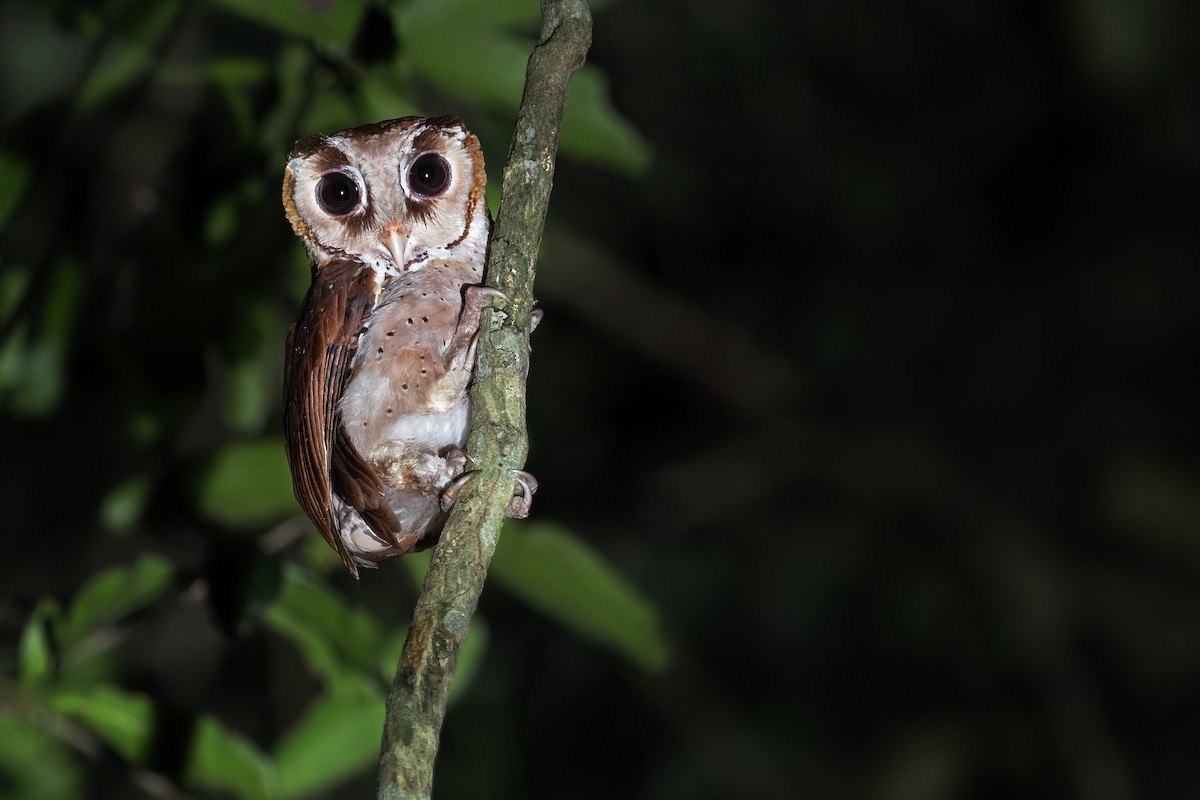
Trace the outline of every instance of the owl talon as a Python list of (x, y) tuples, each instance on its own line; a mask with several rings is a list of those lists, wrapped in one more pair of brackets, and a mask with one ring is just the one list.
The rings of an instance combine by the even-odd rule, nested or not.
[(470, 286), (465, 291), (465, 298), (469, 307), (478, 314), (483, 308), (487, 307), (493, 299), (500, 299), (506, 307), (511, 302), (507, 294), (498, 289), (486, 286)]
[[(511, 301), (507, 294), (500, 290), (492, 287), (482, 286), (470, 286), (465, 291), (465, 297), (468, 305), (475, 312), (481, 313), (483, 309), (487, 307), (491, 300), (498, 299), (506, 306), (511, 305)], [(540, 309), (535, 309), (530, 312), (529, 321), (529, 332), (531, 333), (538, 327), (544, 316), (544, 311)]]
[(442, 493), (440, 499), (440, 506), (443, 511), (449, 512), (457, 500), (460, 493), (464, 485), (475, 476), (475, 471), (464, 473), (449, 483)]
[(538, 487), (538, 481), (531, 473), (521, 470), (513, 470), (520, 492), (514, 492), (507, 510), (507, 516), (516, 519), (524, 519), (529, 515), (533, 500), (533, 496)]
[[(538, 480), (528, 471), (514, 469), (513, 472), (517, 485), (507, 510), (507, 516), (511, 518), (520, 519), (527, 517), (530, 512), (534, 494), (538, 487)], [(440, 504), (443, 511), (450, 511), (464, 486), (475, 477), (476, 472), (469, 472), (461, 475), (449, 484), (442, 494), (440, 500)]]
[(459, 447), (450, 447), (445, 452), (444, 457), (447, 467), (456, 478), (462, 475), (469, 460), (466, 451)]
[(510, 300), (507, 294), (501, 290), (491, 287), (485, 286), (481, 286), (478, 293), (482, 296), (492, 299), (494, 298), (502, 300), (506, 305), (510, 303)]

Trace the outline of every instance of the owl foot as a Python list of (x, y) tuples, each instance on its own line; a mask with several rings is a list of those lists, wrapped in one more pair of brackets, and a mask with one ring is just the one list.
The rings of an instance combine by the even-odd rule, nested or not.
[(526, 518), (530, 512), (533, 500), (533, 496), (538, 487), (538, 482), (532, 474), (523, 470), (512, 470), (518, 485), (511, 499), (507, 511), (507, 516), (511, 518), (520, 519)]
[[(530, 512), (534, 494), (538, 487), (538, 482), (534, 476), (527, 471), (513, 469), (513, 473), (517, 484), (507, 510), (507, 517), (521, 519), (527, 517)], [(441, 495), (441, 508), (445, 511), (449, 511), (456, 501), (463, 487), (475, 476), (476, 472), (469, 472), (461, 475), (448, 485)]]
[(456, 332), (456, 337), (474, 337), (478, 330), (483, 309), (489, 306), (493, 299), (499, 299), (506, 305), (510, 302), (508, 296), (503, 292), (495, 288), (483, 286), (469, 286), (464, 291), (464, 301)]
[(388, 487), (401, 492), (419, 492), (431, 497), (437, 497), (438, 487), (451, 482), (463, 474), (467, 463), (467, 455), (461, 448), (449, 447), (442, 455), (430, 446), (404, 440), (388, 440), (379, 444), (371, 454), (369, 464)]
[(464, 301), (452, 342), (446, 352), (446, 361), (449, 366), (448, 371), (467, 368), (474, 363), (478, 332), (483, 309), (487, 307), (493, 298), (498, 298), (507, 303), (509, 298), (502, 292), (494, 288), (482, 286), (469, 286), (464, 291)]
[[(487, 307), (493, 299), (500, 299), (507, 307), (511, 302), (507, 294), (495, 288), (483, 286), (468, 286), (464, 292), (464, 305), (456, 331), (456, 335), (474, 336), (480, 324), (483, 309)], [(543, 309), (535, 309), (530, 312), (529, 323), (529, 332), (532, 333), (539, 325), (544, 315)]]
[(466, 451), (459, 447), (450, 447), (446, 449), (444, 456), (445, 461), (452, 474), (455, 478), (460, 477), (464, 472), (469, 459)]

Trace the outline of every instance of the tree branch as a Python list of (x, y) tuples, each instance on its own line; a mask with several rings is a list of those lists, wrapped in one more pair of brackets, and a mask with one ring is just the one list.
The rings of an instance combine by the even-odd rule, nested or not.
[(501, 200), (486, 271), (488, 284), (503, 291), (511, 301), (503, 311), (486, 310), (481, 324), (471, 399), (471, 435), (467, 447), (478, 473), (462, 492), (433, 555), (387, 703), (379, 773), (378, 800), (428, 799), (431, 795), (433, 768), (455, 666), (480, 595), (514, 487), (512, 470), (524, 466), (528, 445), (525, 418), (525, 379), (528, 363), (528, 332), (535, 268), (551, 188), (557, 147), (570, 77), (584, 61), (591, 39), (591, 16), (586, 0), (541, 0), (542, 24), (540, 37), (528, 63), (524, 92), (503, 177)]

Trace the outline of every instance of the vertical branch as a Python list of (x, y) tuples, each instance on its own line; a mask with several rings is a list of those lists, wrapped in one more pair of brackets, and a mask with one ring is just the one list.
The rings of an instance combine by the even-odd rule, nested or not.
[(542, 31), (528, 64), (524, 92), (503, 177), (501, 201), (487, 264), (487, 284), (504, 291), (511, 302), (503, 311), (484, 311), (471, 396), (471, 437), (467, 445), (478, 473), (463, 491), (434, 552), (387, 703), (379, 773), (378, 800), (426, 799), (431, 796), (433, 768), (455, 666), (480, 594), (514, 487), (512, 470), (524, 466), (528, 446), (525, 419), (525, 378), (528, 362), (528, 333), (535, 265), (551, 189), (556, 152), (570, 77), (585, 59), (591, 39), (591, 16), (586, 0), (541, 0)]

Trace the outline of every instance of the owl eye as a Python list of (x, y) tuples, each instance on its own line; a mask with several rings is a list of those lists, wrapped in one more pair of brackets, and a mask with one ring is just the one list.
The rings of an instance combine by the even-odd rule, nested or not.
[(359, 189), (353, 178), (343, 172), (332, 172), (322, 177), (316, 186), (316, 194), (319, 205), (329, 214), (337, 216), (348, 214), (358, 207), (360, 198)]
[(450, 181), (450, 167), (446, 160), (436, 153), (427, 153), (416, 159), (409, 171), (409, 186), (414, 193), (427, 197), (435, 197), (445, 191)]

